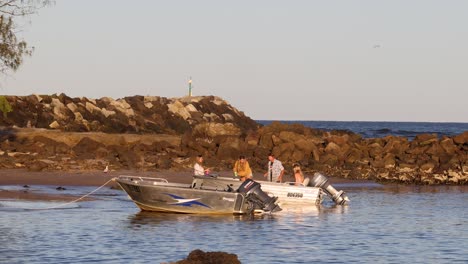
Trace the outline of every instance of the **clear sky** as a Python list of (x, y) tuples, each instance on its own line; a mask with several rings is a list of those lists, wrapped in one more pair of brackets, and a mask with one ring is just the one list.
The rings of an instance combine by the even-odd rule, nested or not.
[(185, 1), (57, 0), (54, 6), (41, 10), (24, 25), (19, 35), (35, 48), (33, 56), (26, 58), (23, 66), (15, 73), (1, 80), (0, 93), (19, 95), (64, 93), (72, 97), (100, 98), (106, 96), (117, 98), (136, 95), (151, 95), (169, 97), (179, 97), (188, 94), (188, 78), (193, 77), (193, 95), (218, 95), (254, 119), (287, 120), (401, 121), (468, 122), (468, 1), (394, 0), (303, 1), (245, 0), (227, 1)]

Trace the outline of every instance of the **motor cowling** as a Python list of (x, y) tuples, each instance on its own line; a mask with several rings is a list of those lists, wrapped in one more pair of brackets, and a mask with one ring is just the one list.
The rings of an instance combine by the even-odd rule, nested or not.
[(310, 182), (309, 185), (316, 187), (322, 188), (326, 194), (330, 196), (335, 203), (339, 205), (343, 205), (347, 204), (350, 200), (347, 196), (342, 190), (338, 191), (332, 186), (329, 183), (329, 181), (327, 177), (320, 173), (315, 173), (313, 178)]
[(265, 211), (274, 212), (283, 210), (276, 204), (277, 197), (271, 197), (261, 189), (261, 184), (250, 179), (246, 179), (240, 186), (237, 191), (238, 192), (244, 195), (247, 199), (255, 204)]

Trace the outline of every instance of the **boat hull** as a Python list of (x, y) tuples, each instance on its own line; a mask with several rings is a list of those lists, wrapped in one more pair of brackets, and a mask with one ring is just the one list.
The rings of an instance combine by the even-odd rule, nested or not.
[[(278, 197), (278, 203), (280, 206), (297, 205), (317, 205), (322, 203), (323, 199), (323, 193), (320, 188), (316, 187), (291, 185), (290, 183), (276, 183), (264, 181), (256, 181), (261, 184), (263, 191), (272, 196)], [(238, 189), (242, 182), (235, 178), (223, 177), (194, 176), (193, 178), (192, 187), (196, 189), (203, 189), (226, 190), (230, 189), (234, 190)]]
[(242, 194), (234, 192), (206, 190), (202, 189), (193, 189), (190, 184), (186, 184), (170, 183), (146, 178), (126, 176), (116, 178), (117, 183), (126, 191), (129, 196), (142, 211), (148, 211), (200, 214), (244, 214), (249, 212), (249, 206)]

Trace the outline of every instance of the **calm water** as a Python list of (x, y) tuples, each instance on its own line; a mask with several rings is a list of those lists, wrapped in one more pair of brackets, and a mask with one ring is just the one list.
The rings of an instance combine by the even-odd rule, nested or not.
[[(361, 135), (366, 138), (372, 138), (383, 137), (389, 135), (408, 137), (409, 139), (413, 139), (417, 134), (434, 133), (440, 136), (444, 135), (453, 136), (468, 131), (468, 123), (447, 123), (425, 122), (373, 122), (355, 121), (351, 122), (339, 121), (280, 121), (284, 123), (298, 123), (312, 128), (328, 130), (348, 130)], [(273, 121), (257, 120), (258, 123), (265, 125), (269, 124)]]
[[(171, 214), (141, 213), (122, 191), (101, 188), (94, 196), (97, 200), (72, 204), (60, 209), (46, 210), (25, 210), (20, 208), (43, 208), (57, 205), (61, 203), (0, 201), (0, 263), (154, 263), (182, 260), (191, 250), (198, 249), (206, 251), (223, 251), (237, 254), (242, 263), (464, 263), (468, 263), (468, 186), (430, 187), (384, 186), (376, 184), (351, 183), (334, 186), (346, 191), (352, 202), (350, 206), (334, 206), (327, 199), (322, 206), (287, 210), (271, 216), (267, 215), (253, 218), (229, 216), (215, 217)], [(85, 194), (95, 189), (87, 187), (70, 187), (65, 193)], [(34, 188), (54, 192), (51, 187), (35, 186)], [(0, 185), (0, 189), (11, 188)]]

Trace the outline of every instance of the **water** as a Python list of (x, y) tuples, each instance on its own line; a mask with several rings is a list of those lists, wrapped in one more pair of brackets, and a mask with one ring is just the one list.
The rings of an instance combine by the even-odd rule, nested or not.
[[(355, 121), (351, 122), (345, 121), (280, 121), (283, 123), (290, 123), (288, 124), (298, 123), (308, 127), (326, 130), (347, 130), (361, 135), (365, 138), (374, 138), (383, 137), (390, 135), (406, 137), (412, 140), (417, 134), (432, 133), (436, 133), (439, 137), (443, 135), (452, 136), (460, 134), (468, 130), (468, 123), (443, 123), (421, 122), (373, 122)], [(257, 122), (264, 125), (267, 125), (274, 121), (257, 120)]]
[[(322, 206), (285, 210), (279, 214), (259, 216), (254, 218), (235, 216), (203, 216), (172, 214), (142, 213), (121, 190), (101, 189), (94, 196), (97, 200), (68, 205), (64, 208), (49, 210), (26, 210), (20, 208), (44, 208), (59, 203), (12, 201), (0, 200), (0, 263), (157, 263), (182, 260), (194, 249), (206, 251), (223, 251), (236, 254), (242, 263), (454, 263), (468, 263), (468, 186), (408, 186), (351, 183), (334, 186), (346, 191), (352, 202), (349, 206), (335, 206), (327, 199)], [(75, 187), (64, 192), (84, 194), (95, 189), (87, 187)]]

